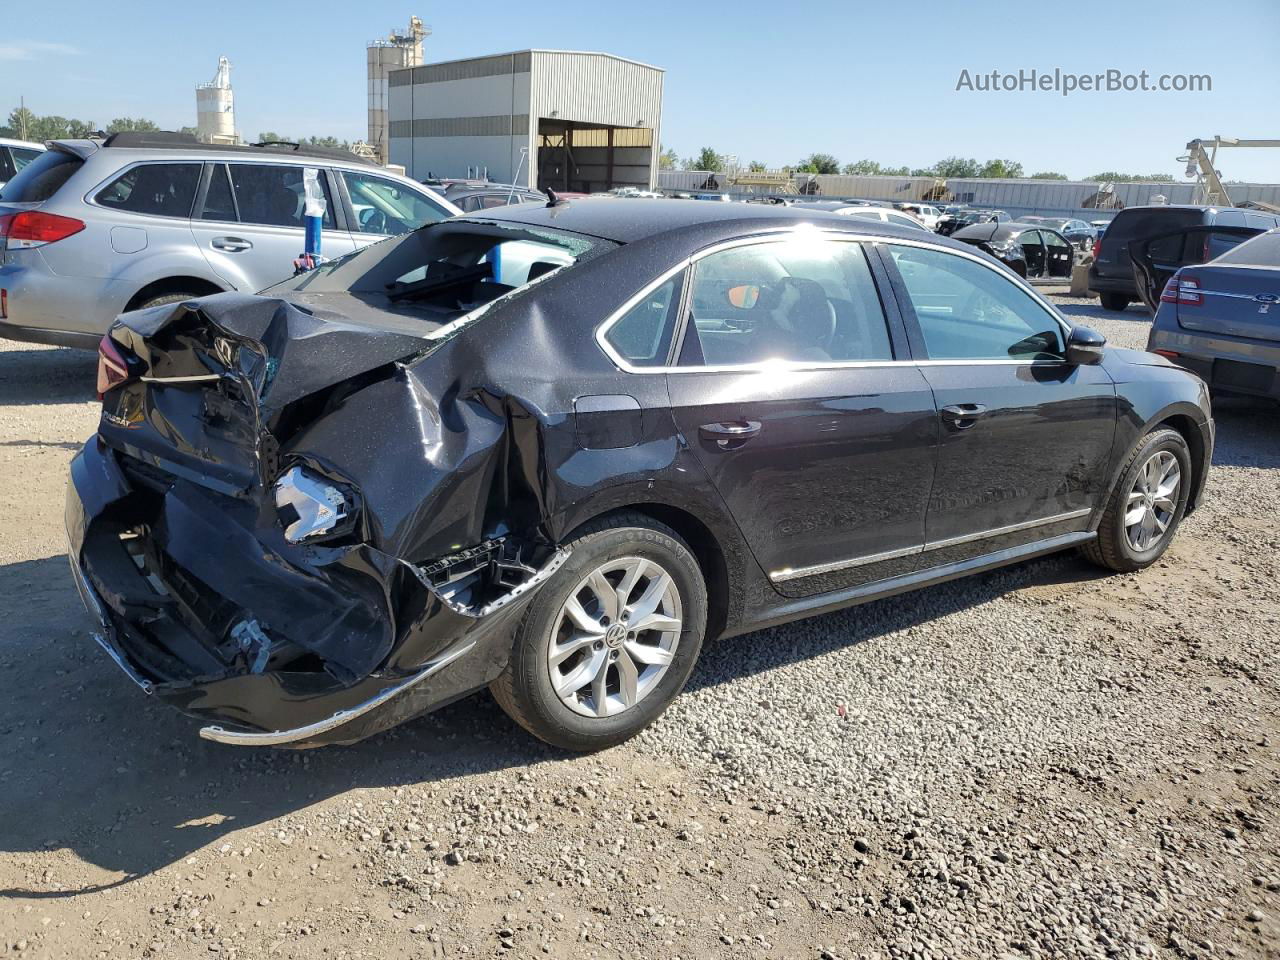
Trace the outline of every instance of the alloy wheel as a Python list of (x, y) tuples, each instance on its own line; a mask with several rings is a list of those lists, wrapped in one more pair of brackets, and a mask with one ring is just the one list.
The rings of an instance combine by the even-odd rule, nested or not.
[(1135, 551), (1145, 552), (1157, 545), (1166, 534), (1177, 512), (1181, 470), (1178, 460), (1171, 452), (1164, 450), (1153, 454), (1138, 472), (1128, 496), (1124, 521), (1128, 542)]
[(552, 687), (562, 702), (577, 714), (590, 717), (613, 716), (633, 707), (653, 691), (670, 666), (680, 640), (682, 625), (682, 603), (673, 578), (658, 562), (633, 556), (606, 561), (581, 580), (565, 600), (555, 621), (547, 656)]

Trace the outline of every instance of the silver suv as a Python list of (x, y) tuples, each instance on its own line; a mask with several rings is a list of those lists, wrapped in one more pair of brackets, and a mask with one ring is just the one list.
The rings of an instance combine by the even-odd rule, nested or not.
[(186, 135), (119, 133), (104, 140), (54, 141), (0, 190), (0, 338), (93, 348), (118, 313), (227, 290), (255, 292), (293, 274), (293, 262), (304, 247), (303, 174), (307, 167), (319, 169), (328, 202), (322, 233), (322, 255), (333, 259), (368, 244), (459, 213), (458, 207), (419, 184), (344, 152), (283, 145), (230, 147), (205, 145)]

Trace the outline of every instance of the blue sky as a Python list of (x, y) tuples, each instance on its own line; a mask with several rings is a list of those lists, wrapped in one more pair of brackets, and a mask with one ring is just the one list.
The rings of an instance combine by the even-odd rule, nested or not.
[[(1175, 159), (1192, 136), (1280, 137), (1280, 61), (1271, 45), (1280, 32), (1280, 3), (1270, 0), (1200, 4), (1171, 0), (1142, 4), (1071, 4), (775, 2), (618, 4), (564, 2), (549, 8), (523, 3), (429, 4), (416, 0), (295, 3), (225, 0), (214, 5), (174, 4), (172, 0), (60, 1), (7, 3), (0, 31), (0, 113), (24, 95), (30, 109), (105, 123), (120, 115), (146, 116), (167, 127), (195, 124), (194, 85), (212, 78), (219, 54), (232, 59), (238, 126), (249, 137), (268, 129), (291, 135), (364, 136), (366, 98), (364, 45), (417, 13), (434, 29), (424, 52), (428, 62), (532, 47), (601, 50), (666, 68), (662, 142), (687, 157), (704, 145), (776, 167), (818, 150), (847, 161), (868, 158), (895, 165), (925, 166), (947, 155), (1017, 159), (1029, 173), (1048, 169), (1080, 178), (1102, 169), (1168, 173), (1182, 179)], [(1212, 75), (1211, 93), (980, 93), (955, 90), (960, 73), (1032, 70), (1090, 73), (1108, 70)], [(1237, 150), (1220, 153), (1219, 168), (1230, 178), (1280, 183), (1280, 150)]]

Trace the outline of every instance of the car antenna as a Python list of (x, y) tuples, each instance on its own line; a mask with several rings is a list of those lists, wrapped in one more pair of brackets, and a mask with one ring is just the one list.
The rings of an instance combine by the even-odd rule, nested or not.
[(555, 207), (563, 202), (553, 189), (547, 188), (546, 192), (549, 198), (546, 207), (550, 208)]

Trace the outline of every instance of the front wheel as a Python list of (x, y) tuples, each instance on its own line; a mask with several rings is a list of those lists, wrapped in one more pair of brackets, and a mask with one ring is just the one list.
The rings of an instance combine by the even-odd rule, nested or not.
[(600, 750), (628, 739), (655, 719), (682, 689), (696, 661), (704, 635), (707, 612), (706, 590), (702, 572), (687, 546), (673, 530), (640, 514), (612, 516), (588, 525), (571, 541), (572, 555), (538, 593), (516, 631), (511, 657), (503, 674), (490, 685), (495, 699), (518, 724), (550, 744), (574, 751)]
[(1098, 530), (1097, 539), (1084, 547), (1084, 555), (1096, 564), (1116, 571), (1127, 572), (1143, 569), (1155, 562), (1166, 550), (1185, 512), (1192, 485), (1191, 460), (1185, 439), (1174, 429), (1160, 428), (1144, 436), (1131, 452), (1117, 484), (1109, 498)]

